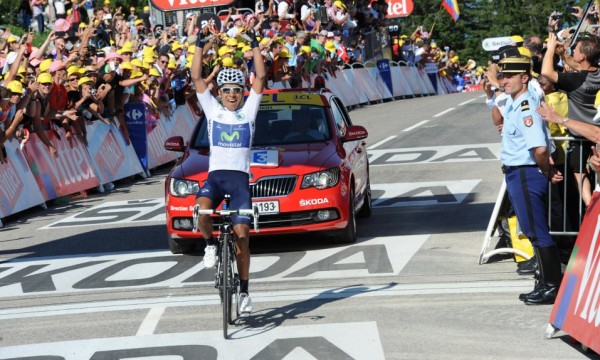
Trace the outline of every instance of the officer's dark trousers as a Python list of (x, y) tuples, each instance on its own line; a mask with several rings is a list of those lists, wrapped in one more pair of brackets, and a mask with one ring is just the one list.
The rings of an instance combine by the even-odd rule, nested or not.
[(537, 167), (524, 167), (511, 170), (505, 174), (505, 178), (509, 197), (515, 211), (519, 225), (522, 231), (528, 238), (534, 247), (546, 247), (553, 246), (555, 243), (549, 232), (547, 216), (548, 182), (545, 176), (541, 173)]

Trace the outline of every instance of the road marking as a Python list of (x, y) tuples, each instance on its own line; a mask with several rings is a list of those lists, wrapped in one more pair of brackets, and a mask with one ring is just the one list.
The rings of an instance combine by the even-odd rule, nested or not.
[(389, 136), (389, 137), (378, 142), (374, 144), (367, 148), (367, 150), (370, 150), (382, 145), (383, 144), (397, 137), (396, 135), (392, 136)]
[(459, 104), (459, 106), (462, 106), (467, 104), (471, 102), (476, 100), (477, 99), (472, 99), (470, 100), (469, 100)]
[(371, 188), (373, 195), (372, 205), (374, 208), (391, 207), (423, 206), (453, 205), (462, 203), (466, 197), (472, 193), (474, 189), (481, 181), (479, 178), (474, 180), (464, 180), (433, 182), (404, 183), (400, 184), (372, 184)]
[(158, 323), (166, 308), (167, 307), (152, 307), (142, 322), (137, 332), (136, 336), (152, 335), (154, 332)]
[[(516, 293), (530, 290), (535, 281), (524, 279), (518, 280), (482, 281), (414, 284), (397, 284), (381, 286), (372, 286), (364, 285), (339, 288), (326, 288), (300, 289), (271, 292), (264, 292), (252, 291), (252, 298), (256, 304), (271, 302), (295, 302), (309, 300), (317, 300), (338, 299), (354, 297), (400, 296), (459, 294), (492, 293)], [(219, 305), (221, 300), (215, 290), (215, 294), (190, 296), (176, 296), (93, 302), (63, 304), (34, 307), (23, 307), (0, 310), (0, 320), (5, 320), (104, 312), (121, 311), (127, 311), (156, 308)]]
[(412, 130), (430, 121), (428, 120), (424, 120), (410, 127), (403, 130), (403, 132), (407, 132)]
[[(108, 359), (141, 359), (146, 358), (167, 359), (196, 359), (200, 358), (213, 359), (243, 359), (258, 358), (266, 360), (287, 359), (364, 359), (383, 360), (385, 357), (376, 321), (311, 325), (275, 326), (275, 313), (272, 318), (264, 318), (265, 326), (251, 328), (249, 324), (231, 328), (230, 338), (235, 340), (234, 344), (229, 340), (223, 339), (222, 331), (211, 331), (176, 333), (137, 337), (119, 337), (81, 340), (3, 347), (2, 352), (3, 358), (45, 358), (59, 358), (67, 360), (76, 360), (97, 358)], [(277, 318), (281, 317), (282, 313), (276, 313)]]
[(484, 95), (479, 96), (479, 98), (487, 97), (487, 94), (482, 94)]
[(368, 154), (370, 166), (409, 165), (432, 163), (476, 162), (481, 161), (498, 161), (500, 152), (500, 143), (491, 143), (487, 144), (479, 144), (459, 145), (437, 146), (409, 148), (381, 149), (370, 150)]
[[(147, 251), (111, 254), (84, 254), (68, 257), (45, 259), (23, 259), (19, 261), (9, 261), (0, 265), (0, 299), (14, 297), (37, 295), (55, 296), (61, 293), (86, 293), (122, 289), (133, 289), (166, 288), (183, 285), (188, 286), (208, 286), (214, 283), (215, 269), (206, 269), (196, 256), (173, 255), (168, 251)], [(422, 234), (420, 235), (359, 238), (356, 244), (342, 247), (327, 248), (315, 250), (252, 255), (251, 276), (254, 284), (265, 282), (288, 282), (292, 280), (329, 279), (364, 277), (379, 277), (399, 274), (414, 255), (430, 237)]]
[(434, 118), (439, 117), (455, 109), (456, 108), (452, 107), (450, 108), (445, 110), (433, 116)]

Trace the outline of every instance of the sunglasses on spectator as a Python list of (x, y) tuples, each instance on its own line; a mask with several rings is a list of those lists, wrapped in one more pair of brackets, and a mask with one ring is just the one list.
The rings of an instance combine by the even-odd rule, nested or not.
[(222, 87), (221, 90), (224, 94), (231, 94), (229, 93), (237, 94), (241, 94), (243, 90), (241, 87)]
[(79, 79), (76, 77), (72, 78), (67, 79), (70, 81), (76, 81)]
[(166, 64), (169, 62), (167, 61), (160, 61), (161, 64)]
[(41, 86), (50, 86), (53, 84), (51, 83), (40, 83)]

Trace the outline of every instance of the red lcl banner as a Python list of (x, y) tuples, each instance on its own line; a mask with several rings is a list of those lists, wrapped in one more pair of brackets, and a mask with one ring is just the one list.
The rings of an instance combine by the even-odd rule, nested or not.
[(207, 7), (225, 6), (231, 4), (234, 0), (151, 0), (152, 5), (160, 10), (165, 11), (170, 11), (191, 9), (195, 9)]
[(557, 328), (562, 330), (584, 345), (592, 349), (597, 353), (600, 353), (600, 237), (600, 192), (595, 191), (591, 202), (587, 210), (557, 296), (550, 318), (550, 323)]

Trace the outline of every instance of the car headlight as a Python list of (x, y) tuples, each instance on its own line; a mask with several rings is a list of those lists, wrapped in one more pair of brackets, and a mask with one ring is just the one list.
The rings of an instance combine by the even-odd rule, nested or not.
[(332, 168), (327, 170), (316, 172), (304, 175), (301, 186), (301, 189), (312, 187), (319, 189), (323, 189), (334, 186), (338, 183), (339, 179), (339, 168)]
[(185, 180), (183, 179), (171, 178), (169, 188), (171, 195), (178, 197), (185, 197), (193, 194), (197, 194), (199, 190), (199, 185), (197, 181)]

